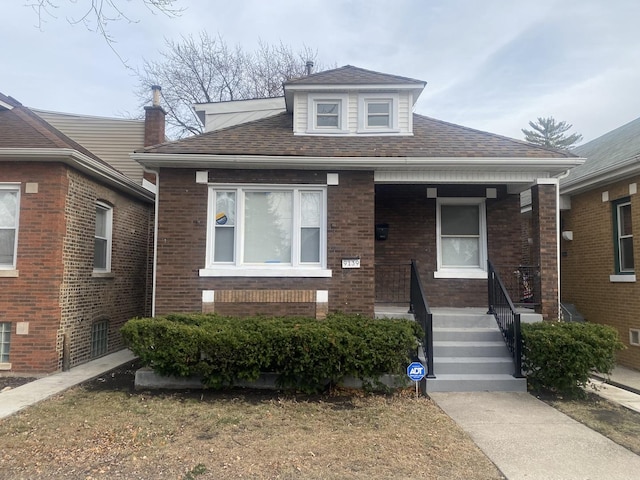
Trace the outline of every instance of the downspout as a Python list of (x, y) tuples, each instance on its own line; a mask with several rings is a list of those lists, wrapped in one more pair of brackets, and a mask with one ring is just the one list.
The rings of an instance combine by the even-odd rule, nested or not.
[(154, 173), (156, 180), (155, 187), (154, 220), (154, 230), (153, 253), (152, 291), (152, 307), (151, 316), (155, 318), (156, 308), (156, 293), (157, 271), (158, 222), (159, 216), (159, 189), (160, 183), (159, 170), (148, 169), (147, 167), (143, 167), (143, 171), (149, 173)]
[(560, 244), (561, 240), (560, 227), (560, 181), (568, 176), (571, 170), (566, 170), (565, 172), (557, 176), (556, 193), (556, 225), (557, 247), (557, 263), (558, 277), (557, 281), (558, 303), (558, 319), (560, 319), (562, 310), (561, 303), (561, 251)]

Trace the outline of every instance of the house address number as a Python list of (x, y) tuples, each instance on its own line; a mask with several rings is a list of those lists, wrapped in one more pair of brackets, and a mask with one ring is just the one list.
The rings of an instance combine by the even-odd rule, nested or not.
[(342, 261), (342, 267), (343, 269), (347, 269), (360, 268), (360, 258), (343, 258)]

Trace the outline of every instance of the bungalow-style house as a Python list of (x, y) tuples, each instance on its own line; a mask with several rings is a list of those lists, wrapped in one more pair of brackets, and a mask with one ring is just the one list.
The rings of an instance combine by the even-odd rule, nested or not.
[[(180, 311), (212, 311), (224, 314), (281, 314), (323, 317), (329, 312), (350, 312), (373, 316), (378, 303), (388, 302), (408, 304), (409, 264), (414, 259), (430, 307), (488, 307), (488, 260), (511, 276), (526, 258), (533, 258), (537, 267), (531, 278), (537, 311), (547, 319), (558, 319), (558, 272), (557, 177), (583, 161), (571, 153), (549, 149), (414, 114), (413, 107), (426, 84), (419, 80), (346, 66), (285, 82), (284, 99), (195, 106), (207, 124), (202, 135), (141, 149), (132, 157), (158, 175), (154, 304), (154, 315)], [(532, 190), (532, 216), (531, 243), (521, 241), (520, 192)], [(250, 115), (252, 102), (260, 112)], [(216, 113), (227, 115), (220, 122)]]
[(640, 256), (640, 242), (634, 240), (634, 234), (640, 224), (640, 198), (637, 193), (640, 182), (640, 118), (574, 149), (575, 153), (588, 159), (585, 164), (572, 170), (560, 183), (562, 232), (561, 241), (561, 290), (563, 302), (575, 305), (577, 311), (589, 321), (614, 326), (627, 348), (618, 353), (617, 362), (622, 365), (640, 370), (640, 318), (637, 313), (640, 308), (640, 284), (636, 281), (637, 272), (636, 265)]
[[(40, 115), (10, 97), (0, 94), (0, 373), (38, 374), (51, 372), (77, 365), (123, 347), (119, 329), (131, 317), (150, 313), (150, 244), (153, 228), (154, 193), (144, 187), (142, 168), (124, 155), (113, 154), (132, 168), (127, 176), (84, 145), (101, 141), (95, 136), (107, 132), (114, 134), (103, 143), (118, 143), (118, 129), (129, 133), (121, 138), (132, 150), (145, 144), (145, 123), (81, 117), (45, 112)], [(66, 117), (68, 125), (59, 129), (53, 125)], [(70, 135), (84, 136), (82, 144)], [(158, 136), (147, 141), (158, 143)], [(62, 132), (67, 127), (69, 135)]]

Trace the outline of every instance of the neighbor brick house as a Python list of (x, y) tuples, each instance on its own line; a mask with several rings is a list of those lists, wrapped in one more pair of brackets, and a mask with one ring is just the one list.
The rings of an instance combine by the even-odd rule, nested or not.
[(618, 354), (618, 363), (640, 370), (640, 285), (637, 281), (636, 259), (640, 259), (640, 242), (633, 238), (640, 225), (640, 198), (637, 193), (640, 182), (640, 122), (639, 118), (575, 149), (576, 153), (588, 159), (585, 164), (573, 170), (561, 181), (562, 225), (561, 289), (563, 302), (574, 304), (579, 312), (589, 321), (614, 326), (627, 348)]
[[(41, 117), (12, 98), (0, 94), (0, 370), (18, 373), (46, 373), (73, 366), (123, 347), (119, 329), (128, 318), (149, 313), (151, 291), (149, 247), (152, 235), (154, 193), (143, 187), (143, 174), (140, 165), (130, 165), (139, 175), (135, 179), (122, 173), (90, 150), (43, 119), (48, 115), (54, 124), (65, 115), (48, 113)], [(125, 128), (135, 128), (138, 132), (130, 140), (139, 147), (144, 144), (144, 121), (135, 124), (125, 123)], [(76, 120), (68, 129), (84, 125), (84, 130), (91, 129), (91, 121)], [(92, 128), (96, 136), (110, 129)], [(117, 135), (102, 143), (119, 142)], [(124, 162), (131, 162), (127, 155)]]
[[(557, 177), (583, 161), (574, 155), (414, 114), (413, 107), (425, 85), (423, 81), (346, 66), (286, 82), (284, 98), (272, 102), (256, 118), (247, 113), (252, 102), (230, 102), (216, 106), (195, 106), (207, 123), (204, 134), (139, 150), (132, 157), (158, 174), (157, 234), (154, 314), (193, 311), (212, 311), (228, 314), (303, 314), (321, 318), (328, 312), (350, 312), (373, 316), (376, 303), (385, 300), (376, 288), (398, 270), (408, 283), (408, 261), (416, 259), (431, 307), (487, 306), (487, 259), (511, 274), (524, 260), (521, 236), (520, 192), (532, 189), (532, 225), (529, 257), (541, 271), (531, 280), (538, 295), (537, 309), (548, 319), (558, 318)], [(215, 123), (215, 112), (233, 112), (236, 103), (239, 114)]]

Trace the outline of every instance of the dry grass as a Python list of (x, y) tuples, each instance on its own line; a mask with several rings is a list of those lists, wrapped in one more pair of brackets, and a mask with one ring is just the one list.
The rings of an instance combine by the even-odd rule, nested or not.
[(589, 391), (585, 399), (575, 400), (568, 400), (556, 397), (542, 398), (546, 402), (563, 413), (582, 423), (635, 453), (640, 456), (640, 413), (633, 411), (604, 399)]
[(221, 479), (242, 478), (265, 479), (367, 479), (401, 478), (406, 479), (500, 479), (502, 475), (458, 426), (427, 398), (416, 399), (411, 390), (392, 396), (368, 396), (349, 391), (321, 397), (301, 397), (255, 392), (157, 394), (133, 392), (126, 388), (95, 384), (73, 389), (0, 422), (0, 479), (112, 479)]

